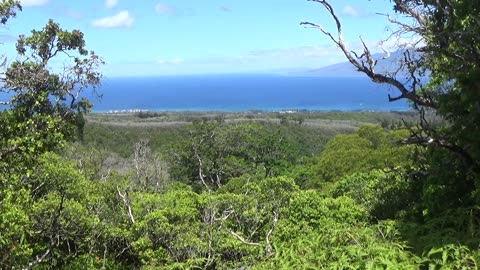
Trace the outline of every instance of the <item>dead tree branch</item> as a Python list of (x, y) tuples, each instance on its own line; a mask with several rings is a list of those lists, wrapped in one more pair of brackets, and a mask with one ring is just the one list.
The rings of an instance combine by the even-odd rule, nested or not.
[(270, 240), (270, 238), (275, 228), (278, 221), (278, 215), (277, 211), (273, 210), (273, 218), (272, 225), (271, 229), (267, 232), (265, 239), (266, 245), (265, 249), (265, 253), (267, 256), (272, 254), (273, 253), (273, 249)]
[[(322, 4), (323, 6), (332, 17), (336, 25), (336, 36), (325, 29), (322, 25), (309, 22), (301, 22), (302, 25), (320, 30), (325, 35), (331, 39), (341, 50), (351, 64), (359, 71), (365, 74), (374, 82), (391, 85), (401, 93), (396, 97), (391, 97), (389, 94), (389, 101), (393, 102), (400, 99), (407, 99), (418, 105), (436, 109), (438, 108), (438, 104), (430, 98), (418, 95), (416, 89), (408, 89), (405, 84), (393, 77), (385, 74), (376, 73), (375, 69), (377, 62), (373, 57), (371, 52), (362, 39), (361, 40), (363, 47), (363, 54), (359, 56), (347, 48), (343, 36), (342, 24), (331, 5), (325, 0), (306, 0), (309, 1), (316, 2)], [(413, 12), (412, 12), (413, 16), (421, 16)]]
[(241, 242), (246, 245), (253, 246), (261, 247), (263, 246), (259, 243), (251, 242), (249, 242), (242, 237), (238, 234), (230, 230), (228, 230), (229, 233)]
[(122, 194), (118, 186), (116, 186), (118, 194), (122, 200), (127, 209), (127, 214), (129, 217), (132, 224), (135, 224), (135, 220), (132, 212), (130, 199), (128, 197), (128, 192), (126, 191)]
[(196, 148), (194, 149), (196, 160), (197, 158), (198, 164), (198, 173), (199, 179), (200, 179), (202, 183), (209, 192), (210, 190), (210, 189), (206, 182), (204, 178), (203, 169), (202, 170), (203, 164), (203, 162), (201, 158), (198, 153), (197, 149)]
[(4, 158), (5, 156), (13, 153), (19, 150), (20, 149), (18, 145), (14, 145), (14, 146), (6, 148), (7, 149), (0, 149), (0, 160)]
[(28, 270), (32, 269), (39, 264), (44, 261), (46, 257), (50, 254), (51, 250), (49, 247), (42, 255), (38, 256), (36, 256), (35, 261), (34, 259), (31, 263), (30, 261), (27, 266), (22, 269), (24, 270)]

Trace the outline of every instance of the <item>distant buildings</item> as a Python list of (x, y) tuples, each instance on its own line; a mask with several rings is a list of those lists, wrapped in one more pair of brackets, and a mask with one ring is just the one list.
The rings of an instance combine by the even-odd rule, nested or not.
[(130, 114), (134, 113), (147, 112), (147, 110), (135, 109), (128, 109), (126, 110), (110, 110), (106, 112), (109, 114)]

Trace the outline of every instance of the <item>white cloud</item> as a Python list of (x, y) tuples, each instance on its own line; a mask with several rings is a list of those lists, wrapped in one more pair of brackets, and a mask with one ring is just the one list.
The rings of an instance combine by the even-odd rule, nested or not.
[[(202, 59), (198, 59), (195, 63), (201, 68), (201, 66), (211, 66), (217, 68), (218, 71), (236, 70), (242, 72), (250, 72), (261, 71), (302, 69), (303, 70), (320, 67), (329, 64), (345, 61), (341, 51), (337, 49), (335, 45), (305, 45), (307, 46), (290, 47), (267, 50), (255, 50), (239, 55), (234, 56), (214, 57)], [(192, 61), (186, 61), (189, 63)]]
[(105, 6), (110, 9), (111, 8), (113, 8), (117, 6), (118, 4), (118, 0), (106, 0), (105, 2)]
[(122, 11), (113, 16), (107, 17), (106, 17), (95, 20), (92, 22), (92, 26), (100, 28), (124, 28), (132, 26), (134, 22), (135, 18), (127, 11)]
[(160, 14), (170, 15), (174, 15), (177, 13), (177, 9), (175, 6), (167, 4), (159, 3), (155, 5), (155, 11)]
[(46, 4), (50, 1), (48, 0), (20, 0), (21, 4), (23, 7), (36, 6), (41, 6)]
[(357, 17), (362, 15), (363, 14), (362, 10), (359, 9), (349, 5), (345, 6), (344, 6), (342, 10), (342, 14), (346, 16)]

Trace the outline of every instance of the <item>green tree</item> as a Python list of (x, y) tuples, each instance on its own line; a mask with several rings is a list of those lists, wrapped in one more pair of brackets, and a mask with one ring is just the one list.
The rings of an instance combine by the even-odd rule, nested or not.
[[(1, 92), (9, 93), (10, 100), (1, 102), (8, 107), (0, 112), (0, 205), (0, 224), (2, 240), (0, 244), (0, 267), (5, 268), (32, 268), (43, 262), (62, 257), (64, 245), (74, 242), (80, 244), (77, 236), (89, 230), (86, 220), (89, 216), (83, 200), (79, 199), (81, 188), (66, 193), (68, 188), (58, 190), (71, 182), (81, 179), (80, 175), (71, 176), (71, 167), (64, 175), (52, 174), (51, 177), (39, 171), (43, 153), (58, 150), (66, 141), (74, 137), (76, 127), (82, 128), (83, 114), (89, 110), (90, 103), (81, 97), (82, 92), (89, 87), (95, 88), (100, 82), (101, 75), (97, 70), (103, 62), (95, 53), (86, 51), (83, 34), (79, 30), (68, 31), (61, 29), (59, 25), (50, 20), (44, 28), (38, 31), (33, 30), (30, 36), (20, 36), (16, 46), (18, 55), (6, 69), (2, 78)], [(8, 18), (15, 16), (16, 11), (21, 9), (18, 1), (4, 1), (0, 2), (1, 21), (4, 25)], [(51, 67), (52, 61), (65, 61), (65, 69), (57, 70)], [(52, 181), (58, 181), (55, 185)]]
[(233, 124), (208, 122), (194, 124), (191, 130), (189, 139), (178, 145), (171, 154), (171, 172), (174, 179), (187, 182), (208, 189), (217, 189), (227, 183), (231, 178), (240, 176), (244, 174), (261, 174), (265, 177), (276, 176), (288, 160), (289, 154), (289, 145), (280, 130), (253, 123), (245, 123)]
[[(314, 1), (323, 5), (336, 24), (337, 31), (334, 35), (321, 25), (308, 22), (302, 24), (317, 28), (335, 43), (345, 55), (349, 62), (373, 81), (379, 83), (388, 84), (398, 91), (398, 96), (389, 96), (390, 101), (405, 99), (411, 102), (412, 108), (418, 111), (420, 116), (417, 128), (411, 130), (410, 138), (404, 140), (404, 142), (423, 146), (434, 151), (445, 148), (451, 155), (443, 155), (442, 163), (451, 163), (460, 171), (469, 172), (458, 176), (458, 181), (468, 182), (473, 192), (475, 179), (480, 171), (480, 138), (475, 135), (479, 130), (478, 106), (480, 98), (478, 88), (479, 69), (477, 60), (480, 54), (478, 50), (480, 29), (478, 25), (479, 9), (477, 3), (470, 1), (393, 0), (393, 10), (403, 16), (404, 20), (398, 20), (394, 17), (388, 17), (393, 38), (413, 35), (416, 40), (398, 47), (402, 62), (394, 72), (378, 72), (377, 65), (382, 59), (374, 55), (363, 42), (363, 52), (358, 54), (349, 50), (343, 37), (341, 21), (328, 1)], [(434, 124), (426, 115), (430, 110), (442, 117), (444, 121), (440, 124)], [(429, 78), (425, 84), (425, 77)]]
[[(2, 126), (7, 128), (2, 129), (1, 152), (2, 159), (12, 156), (25, 154), (30, 157), (55, 148), (63, 141), (73, 136), (75, 126), (81, 129), (83, 125), (83, 114), (89, 110), (91, 105), (87, 100), (81, 97), (82, 92), (89, 87), (96, 87), (100, 82), (101, 75), (98, 71), (98, 67), (104, 62), (92, 51), (90, 52), (85, 49), (85, 42), (82, 34), (79, 30), (68, 31), (61, 29), (59, 25), (50, 20), (46, 26), (40, 31), (33, 30), (30, 37), (20, 36), (17, 45), (18, 58), (7, 68), (3, 81), (2, 91), (12, 93), (12, 97), (8, 104), (10, 108), (2, 113)], [(55, 58), (67, 60), (72, 64), (65, 67), (61, 73), (56, 73), (49, 65)]]
[(358, 206), (365, 210), (371, 215), (371, 219), (375, 221), (377, 220), (392, 219), (396, 218), (399, 212), (408, 208), (415, 200), (416, 193), (412, 186), (413, 184), (404, 180), (403, 176), (395, 172), (387, 173), (381, 170), (374, 170), (364, 173), (355, 173), (341, 178), (333, 187), (331, 194), (334, 197), (346, 196), (354, 199)]
[(365, 222), (368, 218), (366, 212), (356, 204), (354, 200), (348, 197), (341, 196), (337, 198), (326, 197), (318, 191), (300, 191), (292, 195), (289, 206), (282, 211), (282, 218), (278, 223), (275, 241), (276, 252), (274, 257), (256, 265), (255, 269), (294, 268), (301, 266), (308, 269), (393, 269), (397, 268), (406, 269), (418, 269), (420, 259), (408, 251), (408, 247), (399, 238), (398, 228), (394, 222), (386, 222), (375, 225), (371, 225)]
[[(412, 245), (417, 246), (419, 254), (428, 254), (430, 267), (436, 267), (442, 264), (446, 268), (454, 268), (461, 264), (474, 268), (478, 258), (478, 242), (474, 240), (480, 231), (476, 221), (480, 216), (477, 210), (480, 199), (478, 187), (480, 176), (480, 138), (478, 134), (480, 130), (479, 106), (480, 98), (479, 85), (480, 71), (478, 63), (480, 58), (480, 9), (477, 1), (421, 0), (393, 0), (393, 11), (400, 16), (387, 16), (393, 33), (391, 37), (408, 37), (409, 42), (398, 47), (398, 52), (391, 55), (400, 55), (400, 61), (397, 70), (389, 72), (380, 72), (377, 64), (390, 54), (377, 58), (361, 39), (364, 48), (361, 53), (352, 52), (344, 39), (342, 24), (334, 9), (328, 1), (315, 1), (323, 6), (335, 23), (336, 33), (330, 32), (321, 25), (307, 22), (302, 24), (317, 28), (337, 45), (351, 64), (375, 82), (391, 85), (399, 94), (395, 96), (389, 96), (389, 100), (393, 102), (402, 99), (408, 100), (419, 117), (418, 123), (410, 129), (410, 134), (401, 142), (418, 146), (417, 150), (411, 159), (415, 164), (411, 171), (402, 172), (402, 175), (416, 191), (416, 197), (405, 219), (409, 221), (403, 232)], [(475, 248), (472, 252), (462, 245), (468, 245)], [(418, 246), (418, 239), (422, 239), (426, 244)], [(439, 116), (440, 120), (433, 121), (432, 115)]]
[(406, 130), (385, 131), (379, 126), (363, 126), (356, 133), (344, 135), (339, 135), (327, 143), (323, 152), (321, 153), (319, 162), (317, 166), (318, 175), (322, 181), (334, 181), (356, 172), (368, 172), (375, 169), (406, 167), (412, 166), (411, 157), (413, 153), (412, 147), (397, 145), (401, 138), (407, 134)]

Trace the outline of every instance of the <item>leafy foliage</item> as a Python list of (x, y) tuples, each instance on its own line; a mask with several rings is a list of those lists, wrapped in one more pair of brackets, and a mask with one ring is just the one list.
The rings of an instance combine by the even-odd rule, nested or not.
[(406, 130), (384, 131), (380, 126), (363, 126), (355, 134), (339, 135), (327, 143), (324, 150), (321, 155), (318, 166), (318, 176), (324, 181), (333, 181), (356, 172), (368, 172), (373, 169), (380, 169), (392, 167), (408, 167), (412, 163), (410, 158), (413, 153), (413, 148), (399, 145), (400, 139), (408, 134)]
[(172, 154), (171, 167), (173, 176), (184, 181), (194, 181), (194, 184), (208, 189), (213, 188), (219, 188), (226, 183), (233, 177), (238, 177), (245, 173), (254, 174), (264, 174), (264, 177), (274, 176), (276, 172), (289, 158), (288, 145), (280, 131), (272, 131), (261, 125), (252, 123), (245, 123), (232, 125), (215, 123), (198, 123), (193, 125), (189, 139), (176, 147)]
[(415, 200), (415, 191), (411, 185), (414, 184), (407, 182), (398, 173), (386, 173), (380, 170), (373, 170), (367, 173), (357, 173), (344, 177), (335, 184), (331, 193), (332, 197), (347, 196), (355, 200), (356, 204), (360, 206), (370, 214), (372, 219), (377, 220), (391, 219), (395, 218), (398, 212), (407, 209)]
[[(452, 86), (444, 92), (428, 89), (420, 95), (434, 94), (439, 103), (438, 111), (447, 121), (438, 124), (433, 135), (423, 126), (408, 130), (419, 139), (435, 135), (426, 147), (402, 146), (397, 143), (409, 136), (406, 129), (385, 130), (378, 126), (363, 126), (353, 133), (338, 135), (325, 145), (309, 146), (310, 142), (322, 142), (326, 137), (311, 139), (311, 131), (299, 128), (308, 120), (308, 113), (294, 119), (283, 118), (279, 126), (249, 122), (226, 121), (227, 116), (222, 115), (214, 122), (204, 121), (155, 134), (153, 129), (137, 134), (126, 128), (121, 130), (126, 138), (115, 138), (119, 129), (100, 128), (101, 124), (89, 125), (82, 143), (65, 145), (75, 137), (75, 128), (84, 128), (84, 115), (91, 105), (80, 97), (83, 90), (101, 83), (97, 67), (103, 61), (92, 52), (87, 52), (81, 31), (66, 31), (50, 20), (44, 29), (21, 37), (17, 45), (18, 58), (6, 69), (2, 91), (12, 93), (9, 107), (0, 114), (0, 269), (319, 269), (478, 269), (480, 257), (479, 249), (480, 223), (476, 137), (476, 62), (467, 62), (461, 67), (457, 54), (474, 58), (477, 53), (470, 45), (462, 47), (468, 39), (476, 47), (478, 35), (444, 36), (445, 31), (477, 31), (478, 8), (467, 1), (394, 1), (395, 8), (402, 13), (410, 7), (423, 7), (428, 20), (425, 36), (428, 50), (425, 65), (433, 70), (430, 87)], [(20, 7), (17, 1), (2, 1), (0, 5), (1, 23), (14, 16)], [(56, 58), (72, 64), (59, 73), (48, 65)], [(109, 168), (106, 160), (117, 158), (112, 152), (122, 155), (124, 164)], [(309, 148), (324, 149), (319, 155)], [(171, 151), (158, 153), (173, 144)], [(119, 142), (123, 145), (115, 148), (111, 145)], [(340, 117), (335, 112), (329, 117)]]

